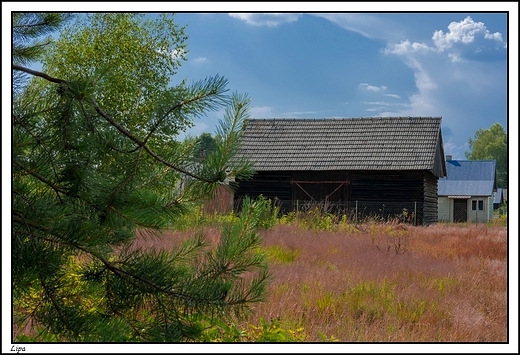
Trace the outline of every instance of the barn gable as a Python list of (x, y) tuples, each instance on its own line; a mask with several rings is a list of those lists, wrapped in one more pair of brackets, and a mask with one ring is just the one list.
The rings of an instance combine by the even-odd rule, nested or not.
[(440, 117), (384, 117), (380, 118), (291, 119), (249, 119), (245, 124), (238, 157), (248, 159), (253, 165), (257, 173), (252, 180), (240, 182), (235, 198), (247, 195), (255, 197), (261, 194), (267, 197), (282, 200), (287, 208), (294, 208), (295, 200), (326, 201), (342, 204), (346, 207), (351, 207), (353, 203), (386, 203), (401, 202), (395, 211), (402, 211), (404, 204), (413, 202), (413, 210), (420, 212), (419, 223), (431, 223), (437, 220), (437, 178), (447, 176), (443, 150)]

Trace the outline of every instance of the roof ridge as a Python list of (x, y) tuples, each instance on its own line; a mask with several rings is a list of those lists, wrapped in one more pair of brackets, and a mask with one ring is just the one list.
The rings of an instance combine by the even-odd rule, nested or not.
[(249, 118), (245, 120), (252, 121), (309, 121), (328, 120), (326, 121), (343, 120), (358, 120), (363, 119), (367, 120), (368, 119), (372, 120), (387, 119), (442, 119), (442, 116), (376, 116), (372, 117), (324, 117), (318, 118), (320, 117), (308, 118), (292, 118), (288, 117), (282, 118)]

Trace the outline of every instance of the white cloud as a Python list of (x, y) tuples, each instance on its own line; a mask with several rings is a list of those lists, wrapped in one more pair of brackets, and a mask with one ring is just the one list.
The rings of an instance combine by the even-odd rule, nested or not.
[(369, 105), (389, 106), (406, 106), (406, 104), (402, 103), (389, 102), (383, 101), (363, 101), (362, 104)]
[(367, 91), (378, 92), (383, 91), (387, 89), (387, 86), (381, 85), (383, 86), (374, 86), (367, 83), (360, 83), (358, 86), (363, 89)]
[(443, 142), (444, 153), (447, 155), (452, 155), (453, 159), (456, 160), (461, 160), (466, 159), (464, 153), (469, 150), (469, 144), (467, 143), (461, 144), (463, 145), (458, 145), (454, 143), (448, 139), (447, 141)]
[(260, 106), (262, 107), (256, 106), (258, 107), (251, 107), (249, 111), (250, 115), (250, 117), (257, 118), (267, 118), (272, 116), (273, 108), (269, 106)]
[(205, 57), (198, 57), (193, 60), (193, 62), (196, 64), (201, 64), (206, 62), (209, 60)]
[[(378, 92), (383, 97), (388, 95), (388, 102), (375, 100), (361, 103), (350, 102), (351, 105), (359, 104), (364, 105), (365, 112), (382, 116), (442, 116), (444, 125), (450, 126), (455, 133), (443, 142), (448, 145), (447, 153), (462, 159), (467, 148), (465, 136), (471, 136), (477, 128), (486, 126), (489, 115), (484, 113), (496, 105), (496, 111), (503, 112), (506, 99), (501, 96), (504, 91), (507, 74), (503, 68), (506, 44), (501, 33), (488, 31), (485, 25), (467, 17), (451, 23), (446, 23), (447, 31), (434, 31), (445, 26), (434, 28), (424, 34), (419, 31), (410, 32), (414, 28), (408, 28), (406, 24), (388, 21), (388, 17), (360, 14), (324, 14), (315, 15), (325, 18), (347, 30), (356, 32), (371, 39), (383, 39), (386, 43), (383, 53), (397, 55), (410, 69), (414, 75), (415, 92), (400, 96), (383, 91)], [(364, 87), (358, 85), (358, 89), (367, 89), (369, 84)], [(492, 119), (504, 119), (499, 115)]]
[[(400, 116), (395, 112), (388, 111), (390, 107), (401, 107), (401, 110), (405, 109), (409, 107), (409, 103), (401, 103), (382, 101), (365, 101), (361, 104), (372, 106), (364, 110), (370, 112), (379, 112), (378, 115), (381, 116)], [(399, 95), (394, 95), (397, 96)]]
[[(374, 39), (396, 40), (403, 37), (405, 33), (401, 25), (397, 22), (376, 15), (356, 13), (314, 13), (312, 15), (326, 19), (347, 30), (358, 33), (367, 38)], [(391, 31), (388, 30), (390, 27)]]
[(399, 43), (394, 45), (390, 48), (385, 48), (383, 52), (386, 54), (394, 54), (401, 55), (411, 53), (421, 52), (426, 52), (432, 50), (432, 48), (425, 44), (416, 42), (412, 43), (408, 40), (404, 40)]
[[(458, 22), (451, 22), (448, 26), (449, 31), (445, 33), (441, 30), (434, 31), (432, 38), (434, 46), (430, 46), (424, 43), (414, 42), (413, 43), (406, 39), (397, 44), (387, 46), (382, 53), (389, 54), (405, 55), (413, 53), (424, 53), (432, 51), (440, 52), (444, 52), (448, 50), (454, 50), (455, 44), (468, 45), (476, 42), (478, 38), (495, 41), (505, 48), (506, 46), (499, 32), (492, 33), (488, 30), (483, 22), (476, 22), (469, 16)], [(461, 55), (455, 51), (447, 54), (452, 62), (458, 62), (462, 61)]]
[(462, 62), (465, 60), (459, 55), (461, 54), (455, 53), (449, 53), (448, 56), (451, 62), (455, 63), (458, 62)]
[(484, 37), (487, 39), (495, 40), (499, 42), (503, 42), (502, 36), (501, 33), (497, 32), (491, 34), (488, 30)]
[(262, 26), (275, 27), (281, 24), (293, 22), (297, 21), (301, 14), (291, 13), (230, 13), (229, 16), (239, 19), (251, 25), (256, 26)]
[(423, 67), (423, 65), (417, 60), (413, 58), (409, 58), (406, 63), (410, 67), (414, 70), (414, 75), (417, 88), (422, 92), (435, 89), (437, 88), (437, 86), (432, 78), (428, 75), (427, 71)]
[(380, 107), (374, 107), (376, 108), (371, 108), (365, 109), (365, 111), (370, 112), (377, 112), (382, 110), (384, 108)]
[(283, 117), (309, 117), (309, 116), (316, 117), (319, 115), (322, 117), (325, 117), (321, 114), (323, 113), (333, 111), (331, 110), (321, 110), (317, 111), (310, 110), (306, 111), (293, 111), (281, 113)]
[(441, 30), (435, 31), (432, 37), (438, 51), (442, 52), (452, 47), (456, 43), (468, 44), (474, 42), (477, 35), (482, 35), (485, 39), (494, 40), (499, 42), (503, 42), (501, 34), (498, 32), (491, 34), (483, 22), (476, 22), (469, 16), (463, 20), (458, 22), (451, 22), (448, 26), (449, 31), (445, 33)]

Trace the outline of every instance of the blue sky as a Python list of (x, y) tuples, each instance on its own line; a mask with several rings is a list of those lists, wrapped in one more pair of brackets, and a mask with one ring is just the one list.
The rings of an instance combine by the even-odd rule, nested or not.
[[(479, 128), (486, 129), (498, 121), (507, 131), (507, 46), (508, 38), (507, 15), (503, 13), (229, 13), (180, 13), (175, 15), (179, 24), (187, 24), (188, 43), (188, 58), (173, 81), (185, 78), (190, 82), (216, 74), (223, 75), (229, 79), (229, 90), (248, 94), (252, 99), (251, 118), (305, 118), (399, 116), (441, 116), (445, 153), (453, 155), (455, 159), (464, 159), (464, 152), (469, 149), (468, 140)], [(222, 113), (218, 112), (198, 121), (188, 134), (197, 135), (204, 131), (212, 132)]]
[[(460, 5), (408, 3), (375, 3), (371, 5), (356, 3), (268, 3), (261, 6), (243, 3), (153, 3), (127, 3), (129, 11), (179, 12), (175, 15), (178, 25), (186, 25), (188, 58), (171, 82), (177, 83), (184, 79), (193, 82), (218, 74), (228, 78), (230, 92), (246, 93), (252, 98), (250, 115), (254, 118), (310, 118), (398, 116), (441, 116), (445, 153), (464, 160), (464, 153), (469, 150), (468, 140), (479, 129), (487, 129), (497, 121), (509, 132), (511, 123), (517, 128), (517, 100), (513, 102), (514, 113), (508, 122), (508, 50), (515, 55), (509, 76), (513, 80), (513, 98), (518, 96), (518, 37), (508, 38), (518, 32), (518, 6), (513, 3), (483, 3), (461, 6), (465, 9), (474, 8), (473, 12), (458, 12)], [(118, 5), (102, 3), (70, 3), (66, 6), (57, 4), (57, 11), (122, 11)], [(212, 133), (224, 112), (211, 112), (205, 117), (194, 122), (196, 126), (185, 133), (194, 136), (206, 131)], [(417, 11), (408, 13), (371, 12), (375, 7), (384, 11)], [(510, 29), (508, 34), (508, 18), (505, 10), (511, 11)], [(45, 10), (52, 10), (52, 3), (41, 5)], [(208, 13), (194, 12), (203, 9)]]

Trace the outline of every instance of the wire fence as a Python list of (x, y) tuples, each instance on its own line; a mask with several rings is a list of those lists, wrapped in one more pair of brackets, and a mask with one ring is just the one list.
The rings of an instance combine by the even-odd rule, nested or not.
[[(396, 221), (416, 225), (422, 224), (422, 204), (414, 201), (358, 201), (358, 200), (343, 202), (296, 200), (284, 200), (272, 199), (273, 206), (277, 207), (281, 214), (293, 212), (299, 215), (305, 216), (311, 213), (323, 215), (333, 215), (339, 217), (346, 216), (347, 219), (355, 223), (359, 223), (370, 220), (383, 221)], [(235, 200), (235, 209), (239, 209), (241, 205), (241, 200)]]

